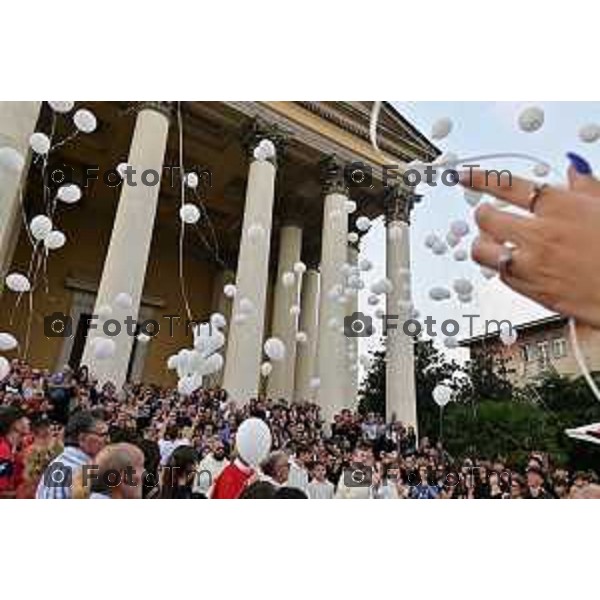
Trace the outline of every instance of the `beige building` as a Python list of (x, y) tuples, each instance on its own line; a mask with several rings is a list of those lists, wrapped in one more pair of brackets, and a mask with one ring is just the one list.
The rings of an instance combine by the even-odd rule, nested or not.
[[(356, 262), (358, 246), (347, 241), (358, 214), (373, 218), (386, 213), (389, 232), (386, 248), (388, 275), (401, 299), (403, 275), (409, 264), (409, 216), (416, 196), (404, 185), (382, 186), (382, 163), (434, 159), (440, 152), (388, 104), (384, 105), (377, 139), (385, 157), (375, 152), (369, 141), (370, 102), (155, 102), (78, 102), (69, 115), (56, 114), (46, 102), (0, 102), (0, 148), (15, 148), (26, 161), (23, 169), (0, 171), (0, 266), (2, 277), (13, 272), (29, 274), (34, 291), (21, 297), (5, 288), (0, 299), (0, 330), (16, 334), (21, 344), (19, 352), (38, 367), (56, 369), (65, 364), (87, 364), (100, 382), (137, 380), (173, 386), (176, 377), (166, 369), (167, 357), (192, 343), (179, 273), (181, 182), (179, 166), (182, 157), (185, 172), (196, 171), (201, 182), (195, 190), (186, 189), (186, 201), (200, 208), (199, 222), (185, 226), (182, 269), (193, 320), (206, 320), (213, 311), (237, 315), (244, 299), (253, 305), (249, 321), (229, 320), (222, 383), (232, 397), (244, 402), (264, 388), (272, 396), (290, 399), (317, 396), (327, 417), (354, 401), (357, 377), (348, 357), (356, 356), (356, 340), (343, 337), (342, 320), (357, 304), (332, 302), (327, 292), (342, 283), (342, 263)], [(389, 411), (408, 423), (415, 421), (412, 347), (391, 335), (388, 386)], [(107, 312), (122, 324), (130, 316), (137, 324), (152, 318), (160, 323), (160, 333), (147, 344), (123, 331), (114, 338), (117, 347), (112, 359), (97, 359), (92, 344), (99, 331), (88, 331), (89, 315)], [(67, 244), (45, 256), (39, 245), (34, 253), (25, 224), (38, 214), (51, 214), (54, 226), (66, 234)], [(277, 335), (286, 345), (285, 360), (275, 363), (268, 381), (259, 377), (265, 338)], [(29, 150), (29, 138), (34, 131), (53, 132), (53, 141), (65, 141), (50, 152), (47, 166)], [(74, 205), (55, 200), (58, 183), (51, 179), (62, 169), (67, 174), (63, 183), (78, 183), (83, 193)], [(72, 113), (81, 108), (92, 110), (98, 121), (94, 133), (73, 135)], [(72, 318), (72, 336), (50, 337), (44, 322), (58, 312)], [(140, 175), (147, 172), (146, 185), (120, 181), (114, 168), (126, 162)], [(348, 174), (357, 160), (372, 171), (372, 179), (359, 186), (349, 185)], [(281, 277), (301, 260), (307, 267), (299, 285), (285, 286)], [(277, 153), (265, 160), (256, 158), (253, 151), (262, 140), (272, 141)], [(223, 295), (224, 284), (234, 281), (238, 290), (233, 302)], [(308, 335), (305, 343), (295, 340), (299, 329)], [(115, 302), (119, 294), (126, 294), (132, 303)], [(348, 213), (348, 200), (356, 202), (358, 211)], [(292, 314), (292, 305), (300, 306), (300, 314)], [(314, 389), (314, 378), (320, 378), (318, 393)]]
[[(580, 374), (571, 342), (567, 318), (556, 315), (514, 326), (518, 336), (515, 345), (507, 347), (501, 341), (497, 332), (481, 335), (462, 341), (461, 346), (469, 348), (471, 355), (483, 351), (492, 352), (506, 359), (506, 367), (512, 371), (511, 376), (514, 383), (521, 385), (548, 371), (554, 371), (565, 376), (576, 376)], [(587, 327), (578, 326), (578, 337), (580, 346), (590, 372), (600, 371), (600, 332)]]

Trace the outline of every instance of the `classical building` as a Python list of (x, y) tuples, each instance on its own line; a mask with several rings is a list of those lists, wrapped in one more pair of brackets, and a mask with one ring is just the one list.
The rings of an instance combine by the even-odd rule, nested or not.
[[(100, 382), (111, 380), (118, 386), (131, 379), (173, 386), (175, 376), (165, 368), (167, 358), (193, 340), (185, 319), (206, 320), (213, 311), (235, 316), (243, 299), (252, 303), (251, 319), (229, 321), (222, 383), (234, 399), (245, 401), (262, 390), (286, 399), (317, 397), (327, 418), (355, 401), (357, 376), (347, 363), (356, 339), (346, 338), (341, 329), (343, 317), (357, 307), (354, 299), (345, 306), (329, 300), (327, 292), (342, 283), (342, 263), (358, 261), (359, 244), (347, 241), (357, 215), (387, 216), (387, 273), (395, 288), (388, 298), (397, 312), (409, 264), (409, 216), (416, 196), (404, 185), (382, 185), (382, 157), (369, 143), (370, 102), (156, 102), (77, 102), (74, 110), (86, 107), (96, 115), (97, 127), (94, 133), (73, 135), (72, 121), (41, 102), (0, 102), (0, 147), (13, 147), (25, 158), (25, 168), (0, 171), (0, 267), (2, 276), (12, 272), (29, 274), (34, 291), (21, 297), (5, 288), (0, 299), (0, 331), (11, 331), (21, 341), (19, 352), (39, 368), (88, 365)], [(389, 104), (383, 106), (378, 135), (380, 148), (391, 162), (434, 159), (440, 152)], [(412, 345), (392, 333), (388, 342), (388, 413), (415, 424)], [(97, 359), (91, 345), (99, 330), (88, 330), (89, 315), (107, 312), (118, 322), (155, 320), (160, 323), (160, 333), (146, 344), (124, 330), (114, 338), (117, 350), (111, 359)], [(54, 225), (66, 234), (65, 247), (46, 253), (40, 250), (32, 263), (32, 245), (26, 224), (37, 214), (52, 214)], [(186, 201), (197, 204), (201, 217), (195, 225), (186, 225), (182, 242), (180, 164), (199, 175), (198, 187), (186, 190)], [(265, 338), (277, 336), (286, 344), (285, 360), (273, 363), (273, 371), (266, 381), (259, 376)], [(29, 137), (38, 130), (65, 141), (51, 151), (47, 162), (29, 151)], [(72, 318), (72, 336), (55, 338), (44, 326), (49, 316), (62, 313)], [(74, 204), (55, 201), (56, 188), (63, 183), (78, 183), (83, 197)], [(357, 160), (371, 170), (373, 177), (356, 186), (347, 178)], [(282, 276), (301, 260), (307, 267), (299, 285), (284, 285)], [(257, 161), (252, 151), (266, 138), (275, 144), (276, 156)], [(114, 169), (123, 162), (136, 170), (135, 184), (122, 180)], [(234, 281), (238, 289), (233, 302), (223, 295), (223, 285)], [(358, 211), (349, 215), (347, 200), (357, 202)], [(299, 329), (307, 334), (306, 343), (296, 343)], [(132, 305), (114, 300), (121, 294), (126, 294)], [(315, 378), (321, 379), (317, 393), (310, 382)], [(294, 304), (300, 306), (300, 313), (289, 311)], [(180, 243), (183, 258), (180, 278)]]
[[(552, 371), (569, 377), (580, 375), (569, 333), (568, 318), (555, 315), (514, 326), (518, 336), (515, 345), (507, 347), (501, 341), (497, 331), (463, 340), (460, 345), (468, 348), (472, 356), (478, 352), (490, 352), (505, 359), (512, 381), (518, 385), (526, 383), (545, 373)], [(596, 330), (578, 326), (579, 344), (589, 370), (593, 372), (600, 371), (600, 333)]]

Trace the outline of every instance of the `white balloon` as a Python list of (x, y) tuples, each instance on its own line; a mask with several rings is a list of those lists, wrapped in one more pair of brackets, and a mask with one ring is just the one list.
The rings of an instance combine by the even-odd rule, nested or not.
[(462, 295), (466, 295), (470, 294), (473, 290), (473, 286), (471, 282), (467, 279), (463, 278), (457, 278), (453, 283), (453, 288), (457, 294)]
[(211, 332), (210, 327), (208, 328), (211, 333), (201, 333), (195, 335), (194, 346), (195, 350), (199, 353), (202, 358), (207, 358), (218, 350), (224, 346), (226, 340), (224, 334), (220, 330), (213, 327)]
[(84, 133), (91, 133), (96, 129), (97, 125), (97, 120), (94, 114), (90, 110), (86, 109), (80, 109), (75, 112), (73, 119), (74, 123), (78, 130)]
[(66, 237), (64, 233), (58, 230), (54, 230), (49, 233), (44, 239), (44, 246), (49, 250), (55, 250), (60, 248), (64, 246), (66, 242)]
[(457, 248), (454, 253), (453, 256), (456, 261), (460, 262), (464, 261), (468, 259), (468, 251), (462, 248)]
[(273, 367), (271, 363), (267, 361), (266, 361), (261, 364), (260, 370), (261, 374), (263, 377), (267, 377), (272, 373)]
[(73, 101), (48, 101), (48, 103), (52, 109), (56, 112), (61, 113), (65, 113), (69, 112), (73, 109), (75, 102)]
[(238, 429), (236, 434), (235, 445), (237, 452), (243, 461), (252, 467), (258, 467), (267, 457), (271, 449), (272, 439), (268, 425), (260, 419), (252, 417), (242, 422)]
[(360, 239), (358, 233), (354, 232), (350, 232), (347, 236), (348, 242), (353, 243), (357, 243), (359, 240)]
[(450, 232), (459, 239), (469, 234), (469, 226), (467, 222), (463, 220), (456, 220), (451, 223), (450, 228)]
[(244, 297), (240, 299), (238, 307), (240, 312), (247, 314), (254, 312), (254, 307), (255, 309), (253, 302), (249, 299)]
[(137, 341), (144, 344), (150, 342), (151, 340), (151, 336), (148, 335), (142, 332), (143, 333), (139, 333), (137, 337)]
[(222, 329), (226, 327), (227, 323), (226, 317), (222, 314), (217, 312), (211, 315), (210, 320), (212, 326), (218, 329)]
[(29, 140), (29, 144), (33, 151), (37, 153), (42, 155), (47, 154), (51, 146), (51, 142), (49, 137), (45, 133), (39, 132), (35, 132), (30, 136)]
[(524, 109), (520, 114), (518, 118), (518, 124), (521, 130), (525, 132), (534, 132), (540, 129), (544, 123), (544, 111), (539, 107), (532, 106)]
[(345, 209), (347, 213), (351, 214), (355, 212), (357, 208), (357, 205), (355, 201), (351, 200), (347, 200), (344, 205)]
[(295, 336), (298, 343), (306, 343), (308, 340), (308, 336), (306, 332), (302, 331), (298, 331)]
[(579, 131), (579, 137), (582, 142), (587, 143), (593, 143), (600, 139), (600, 125), (594, 123), (583, 125)]
[(299, 305), (292, 305), (289, 310), (290, 315), (292, 316), (296, 316), (300, 314), (301, 310), (301, 309)]
[(287, 288), (292, 287), (295, 283), (295, 276), (293, 272), (287, 271), (282, 274), (281, 280), (283, 285), (283, 286)]
[(534, 175), (541, 178), (545, 177), (550, 173), (550, 169), (548, 165), (541, 163), (537, 163), (539, 164), (534, 165), (533, 170)]
[(93, 353), (95, 358), (99, 360), (105, 360), (113, 357), (116, 350), (116, 344), (114, 340), (109, 338), (102, 337), (98, 337), (94, 339), (93, 346)]
[(114, 302), (120, 308), (124, 310), (128, 310), (132, 308), (133, 304), (133, 300), (130, 294), (122, 292), (116, 295)]
[(122, 162), (117, 165), (116, 170), (123, 180), (125, 177), (125, 173), (129, 165), (127, 162)]
[(464, 189), (464, 199), (470, 206), (475, 207), (480, 201), (483, 193), (469, 188)]
[(275, 157), (276, 153), (276, 146), (271, 140), (267, 139), (260, 140), (259, 146), (264, 153), (267, 159)]
[(448, 136), (452, 129), (453, 125), (452, 121), (449, 117), (445, 117), (439, 119), (433, 124), (431, 134), (432, 139), (436, 140), (440, 140)]
[(480, 270), (482, 274), (486, 279), (490, 279), (494, 278), (497, 274), (497, 271), (493, 269), (488, 267), (482, 266)]
[(12, 335), (8, 333), (0, 333), (0, 351), (4, 352), (13, 350), (18, 346), (18, 342), (16, 338)]
[(18, 151), (11, 147), (6, 146), (1, 148), (0, 149), (0, 167), (9, 171), (20, 173), (22, 171), (25, 165), (25, 157)]
[(433, 253), (436, 255), (442, 255), (446, 253), (448, 249), (447, 244), (443, 241), (439, 239), (437, 239), (432, 248)]
[(19, 273), (12, 273), (6, 276), (5, 282), (8, 289), (12, 291), (22, 293), (31, 291), (31, 285), (27, 277)]
[(271, 360), (276, 361), (280, 361), (285, 358), (286, 350), (285, 345), (279, 338), (275, 337), (271, 337), (265, 341), (264, 346), (264, 352)]
[(500, 338), (503, 344), (508, 347), (513, 345), (517, 341), (518, 335), (515, 329), (513, 327), (512, 329), (502, 330), (500, 333)]
[(109, 305), (104, 304), (106, 305), (101, 305), (98, 309), (97, 313), (99, 318), (102, 320), (106, 320), (110, 318), (112, 314), (112, 307)]
[(263, 227), (259, 224), (253, 224), (248, 227), (247, 232), (248, 238), (253, 242), (257, 242), (261, 240), (265, 237), (265, 231)]
[(39, 241), (43, 240), (52, 230), (52, 222), (50, 218), (45, 215), (37, 215), (31, 220), (29, 228), (32, 236)]
[(199, 178), (196, 172), (188, 172), (185, 179), (186, 186), (192, 189), (196, 189), (198, 186), (199, 182)]
[(202, 386), (202, 376), (196, 373), (186, 376), (182, 377), (178, 382), (178, 391), (180, 395), (186, 396), (190, 395)]
[(181, 206), (179, 213), (182, 221), (187, 224), (194, 224), (198, 222), (200, 218), (201, 214), (199, 208), (195, 204), (191, 203), (186, 203)]
[(178, 365), (179, 357), (178, 355), (170, 355), (167, 361), (167, 369), (169, 370), (173, 370), (177, 369)]
[(10, 373), (11, 371), (11, 366), (9, 361), (4, 357), (0, 356), (0, 381), (4, 380)]
[(361, 216), (356, 219), (356, 223), (355, 224), (357, 229), (362, 232), (367, 232), (370, 228), (372, 224), (370, 219), (365, 216)]
[(440, 241), (439, 237), (434, 233), (430, 233), (425, 237), (425, 241), (424, 242), (426, 247), (432, 249), (433, 249), (436, 244)]
[(449, 299), (451, 295), (450, 291), (444, 287), (439, 286), (433, 288), (429, 290), (429, 295), (432, 300), (439, 301)]
[(293, 268), (294, 273), (295, 273), (299, 275), (305, 273), (305, 272), (307, 268), (305, 264), (301, 261), (297, 261), (299, 262), (294, 263)]
[(310, 389), (314, 390), (319, 389), (320, 385), (320, 378), (316, 377), (314, 377), (310, 379), (309, 384)]
[(360, 271), (362, 271), (366, 272), (371, 270), (373, 266), (371, 261), (367, 259), (361, 259), (359, 263), (359, 267)]
[(202, 375), (211, 375), (218, 372), (222, 369), (224, 364), (224, 360), (222, 354), (214, 353), (206, 359), (203, 370), (202, 371)]
[(224, 295), (228, 298), (234, 298), (236, 294), (237, 290), (236, 286), (233, 284), (226, 284), (223, 289), (223, 291)]
[(449, 247), (453, 248), (459, 244), (460, 242), (460, 236), (458, 236), (454, 233), (455, 232), (449, 231), (446, 236), (446, 242)]
[(370, 287), (370, 291), (374, 294), (390, 294), (393, 290), (393, 284), (390, 280), (386, 278), (382, 278), (374, 282)]
[(446, 385), (442, 384), (438, 384), (433, 391), (433, 398), (436, 403), (441, 407), (446, 406), (452, 399), (452, 389)]
[(76, 184), (70, 183), (72, 184), (66, 184), (60, 187), (57, 192), (57, 198), (63, 202), (67, 204), (71, 204), (75, 203), (80, 200), (82, 195), (80, 187)]

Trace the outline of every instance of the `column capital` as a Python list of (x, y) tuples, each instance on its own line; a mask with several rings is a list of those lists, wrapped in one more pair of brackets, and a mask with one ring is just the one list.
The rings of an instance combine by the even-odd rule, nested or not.
[(175, 101), (139, 101), (134, 104), (133, 109), (138, 113), (142, 110), (147, 109), (151, 109), (156, 111), (164, 115), (170, 120), (175, 112)]
[(324, 195), (335, 193), (347, 195), (348, 191), (344, 176), (344, 167), (343, 163), (339, 157), (335, 155), (330, 155), (320, 160), (320, 175), (321, 183)]
[(253, 118), (243, 129), (241, 135), (243, 146), (250, 161), (254, 160), (254, 151), (257, 145), (263, 140), (269, 139), (275, 145), (276, 151), (276, 156), (268, 159), (267, 160), (276, 166), (280, 163), (284, 155), (286, 146), (290, 135), (282, 129), (277, 123), (270, 123), (259, 118)]
[(410, 225), (410, 216), (415, 204), (421, 200), (422, 196), (417, 194), (411, 189), (404, 188), (400, 186), (396, 185), (384, 188), (383, 202), (385, 214), (386, 225), (395, 221), (402, 221)]

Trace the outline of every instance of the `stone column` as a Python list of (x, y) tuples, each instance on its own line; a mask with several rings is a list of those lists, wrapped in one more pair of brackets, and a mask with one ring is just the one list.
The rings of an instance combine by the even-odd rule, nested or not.
[(298, 401), (305, 400), (313, 400), (314, 392), (310, 385), (311, 380), (316, 374), (317, 363), (319, 298), (320, 276), (318, 269), (311, 264), (303, 276), (299, 330), (307, 334), (307, 342), (297, 344), (294, 399)]
[(300, 260), (302, 245), (302, 229), (298, 225), (288, 224), (281, 227), (278, 265), (275, 286), (274, 302), (271, 335), (282, 340), (285, 345), (286, 351), (285, 359), (281, 361), (273, 361), (273, 368), (268, 380), (267, 391), (268, 396), (274, 399), (283, 398), (287, 401), (293, 400), (294, 384), (294, 376), (296, 361), (296, 333), (298, 329), (298, 316), (290, 313), (291, 307), (300, 303), (299, 276), (295, 274), (295, 280), (293, 285), (286, 287), (283, 283), (283, 275), (287, 272), (294, 273), (293, 268), (294, 264)]
[(334, 156), (323, 162), (323, 178), (325, 195), (323, 220), (321, 262), (321, 287), (319, 307), (319, 325), (318, 374), (320, 381), (318, 400), (321, 407), (321, 413), (327, 424), (331, 423), (334, 415), (347, 405), (345, 337), (343, 331), (344, 308), (336, 299), (343, 291), (344, 277), (342, 267), (347, 259), (348, 214), (345, 205), (348, 198), (343, 179), (342, 166)]
[(398, 314), (397, 329), (389, 329), (386, 342), (386, 417), (388, 421), (393, 418), (403, 422), (406, 426), (411, 425), (417, 428), (417, 421), (413, 338), (404, 334), (402, 325), (409, 317), (411, 304), (410, 281), (410, 255), (409, 218), (412, 207), (417, 198), (411, 191), (395, 187), (389, 189), (385, 200), (386, 218), (386, 276), (392, 282), (393, 290), (387, 297), (387, 314)]
[[(356, 407), (357, 403), (358, 385), (358, 343), (359, 339), (356, 337), (346, 337), (346, 347), (348, 360), (346, 381), (347, 383), (347, 403), (348, 407)], [(359, 258), (359, 242), (354, 243), (348, 242), (347, 253), (347, 261), (350, 266), (357, 267)], [(358, 312), (358, 294), (350, 296), (345, 312), (346, 316)]]
[[(109, 321), (96, 323), (98, 328), (89, 332), (81, 363), (86, 364), (98, 379), (100, 384), (111, 380), (119, 390), (125, 381), (134, 338), (131, 332), (136, 330), (132, 325), (126, 326), (127, 321), (137, 321), (153, 233), (159, 195), (160, 183), (169, 127), (171, 104), (166, 102), (146, 102), (140, 104), (127, 163), (134, 169), (124, 180), (95, 304), (94, 315), (102, 305), (113, 308), (110, 318), (118, 322), (121, 328), (119, 335), (110, 338), (116, 343), (115, 353), (109, 358), (97, 359), (94, 354), (94, 340), (99, 337), (107, 337), (102, 328)], [(114, 299), (120, 294), (128, 294), (132, 301), (130, 309), (123, 303), (117, 304)], [(146, 184), (141, 178), (145, 170)]]
[[(269, 258), (276, 171), (276, 159), (264, 160), (257, 160), (252, 156), (249, 169), (241, 239), (238, 258), (236, 286), (237, 290), (229, 332), (223, 386), (229, 394), (230, 398), (239, 403), (245, 403), (251, 398), (257, 395), (259, 383), (259, 371), (263, 353), (263, 337), (269, 268)], [(263, 130), (254, 132), (250, 140), (250, 153), (262, 139), (269, 139), (273, 142), (281, 142), (268, 131)], [(250, 302), (252, 309), (249, 313), (244, 311), (244, 304)]]
[(23, 157), (23, 168), (13, 170), (0, 166), (0, 278), (4, 277), (9, 267), (21, 224), (19, 187), (26, 175), (29, 153), (29, 138), (34, 131), (40, 112), (41, 102), (37, 101), (23, 102), (2, 101), (0, 105), (0, 149), (8, 147), (17, 151)]

